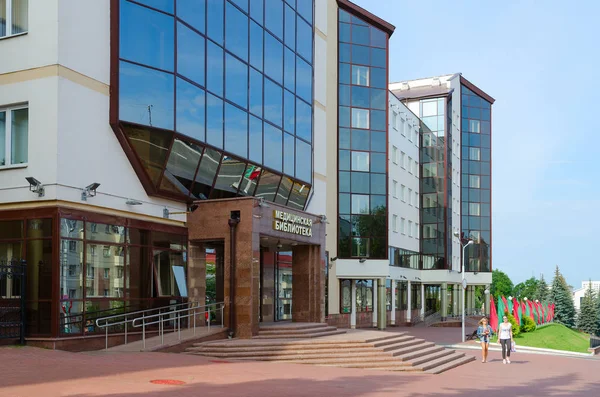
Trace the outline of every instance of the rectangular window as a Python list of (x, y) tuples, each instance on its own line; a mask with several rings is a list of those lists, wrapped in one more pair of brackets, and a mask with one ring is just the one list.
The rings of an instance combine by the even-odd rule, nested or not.
[(394, 199), (395, 198), (397, 198), (398, 190), (398, 182), (394, 180), (393, 181), (393, 188), (392, 190)]
[(397, 130), (397, 122), (398, 116), (397, 112), (392, 112), (392, 119), (391, 123), (393, 128), (396, 130)]
[(469, 187), (474, 188), (479, 188), (481, 187), (480, 182), (480, 176), (478, 175), (470, 175), (469, 178)]
[(469, 203), (469, 215), (474, 216), (480, 216), (481, 212), (480, 211), (480, 204), (478, 203)]
[(419, 238), (419, 223), (415, 223), (415, 238)]
[(406, 200), (406, 189), (405, 185), (401, 185), (401, 198), (404, 203)]
[(401, 152), (401, 164), (402, 168), (405, 168), (406, 170), (406, 156), (404, 152)]
[(417, 146), (419, 145), (418, 132), (416, 129), (412, 132), (414, 132), (414, 136), (413, 140), (414, 142)]
[(418, 209), (419, 205), (418, 194), (417, 192), (414, 192), (414, 203), (415, 207), (417, 207)]
[(409, 155), (408, 158), (408, 167), (409, 173), (413, 174), (413, 161), (411, 157)]
[(28, 31), (28, 0), (0, 0), (0, 38), (24, 33)]
[(414, 164), (414, 172), (413, 172), (416, 177), (420, 176), (419, 175), (419, 168), (418, 163), (415, 159)]
[(392, 218), (392, 228), (394, 232), (398, 232), (397, 227), (398, 216), (394, 214)]
[(403, 136), (407, 135), (406, 134), (405, 129), (405, 120), (403, 119), (401, 119), (400, 124), (400, 131)]
[(469, 128), (470, 132), (475, 133), (480, 133), (480, 121), (478, 120), (469, 120)]
[(481, 152), (480, 148), (474, 147), (470, 147), (469, 150), (469, 156), (470, 160), (474, 160), (479, 161), (481, 160)]
[(408, 223), (408, 233), (409, 237), (413, 237), (413, 222), (409, 220)]
[[(17, 106), (8, 108), (0, 108), (0, 167), (20, 164), (25, 165), (28, 161), (28, 108), (25, 106)], [(0, 4), (3, 2), (0, 0)]]
[(369, 110), (363, 109), (352, 108), (352, 128), (357, 128), (368, 129), (369, 127)]
[(407, 130), (408, 140), (411, 142), (413, 142), (413, 138), (412, 129), (410, 125), (407, 126)]
[(369, 67), (364, 66), (352, 65), (352, 84), (357, 85), (365, 86), (369, 86)]
[(398, 164), (398, 148), (395, 146), (393, 146), (392, 149), (392, 160), (394, 164)]
[(401, 221), (400, 226), (401, 232), (402, 234), (406, 234), (405, 223), (406, 223), (405, 218), (401, 218)]
[(108, 268), (104, 268), (103, 271), (104, 269), (104, 279), (109, 279), (110, 272)]

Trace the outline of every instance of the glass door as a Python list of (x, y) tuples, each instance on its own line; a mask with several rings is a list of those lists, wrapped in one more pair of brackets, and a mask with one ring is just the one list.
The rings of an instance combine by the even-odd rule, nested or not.
[(292, 320), (292, 252), (278, 252), (277, 255), (275, 288), (276, 300), (276, 321)]

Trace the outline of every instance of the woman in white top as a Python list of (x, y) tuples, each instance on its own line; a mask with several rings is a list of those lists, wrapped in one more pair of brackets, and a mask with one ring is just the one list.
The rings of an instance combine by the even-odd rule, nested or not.
[(512, 324), (508, 321), (508, 317), (505, 315), (503, 318), (503, 322), (499, 325), (498, 336), (500, 343), (502, 347), (502, 352), (503, 364), (510, 364), (510, 355), (513, 337)]

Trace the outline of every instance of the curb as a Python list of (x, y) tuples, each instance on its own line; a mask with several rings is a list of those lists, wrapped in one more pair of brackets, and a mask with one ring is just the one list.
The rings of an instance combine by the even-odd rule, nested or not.
[[(587, 353), (582, 353), (548, 349), (538, 348), (525, 347), (521, 347), (517, 345), (517, 353), (544, 355), (548, 355), (568, 357), (576, 358), (591, 359), (595, 359), (593, 354)], [(455, 344), (449, 345), (440, 345), (447, 348), (452, 349), (475, 350), (481, 350), (480, 346), (469, 345)], [(489, 351), (501, 352), (500, 344), (490, 344)]]

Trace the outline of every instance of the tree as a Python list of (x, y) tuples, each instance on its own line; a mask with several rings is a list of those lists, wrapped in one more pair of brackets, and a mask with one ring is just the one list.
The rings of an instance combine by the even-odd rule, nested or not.
[(572, 327), (575, 325), (575, 311), (572, 294), (565, 279), (557, 266), (555, 272), (555, 276), (552, 283), (552, 289), (550, 292), (550, 296), (549, 300), (555, 304), (555, 321), (562, 323), (567, 326)]
[(550, 293), (548, 287), (548, 286), (544, 278), (543, 273), (538, 283), (538, 287), (533, 298), (538, 300), (541, 302), (546, 302), (548, 301), (550, 297)]
[(581, 303), (580, 311), (577, 317), (577, 328), (591, 335), (594, 335), (598, 333), (598, 305), (595, 292), (592, 288), (591, 280), (590, 282)]
[(514, 288), (512, 295), (519, 300), (523, 300), (526, 296), (529, 299), (537, 299), (536, 296), (538, 289), (540, 281), (532, 277), (531, 278), (521, 283), (517, 284)]
[(499, 270), (493, 270), (492, 275), (492, 282), (490, 291), (491, 295), (495, 297), (502, 296), (508, 297), (512, 294), (513, 288), (513, 283), (508, 276), (503, 272)]

